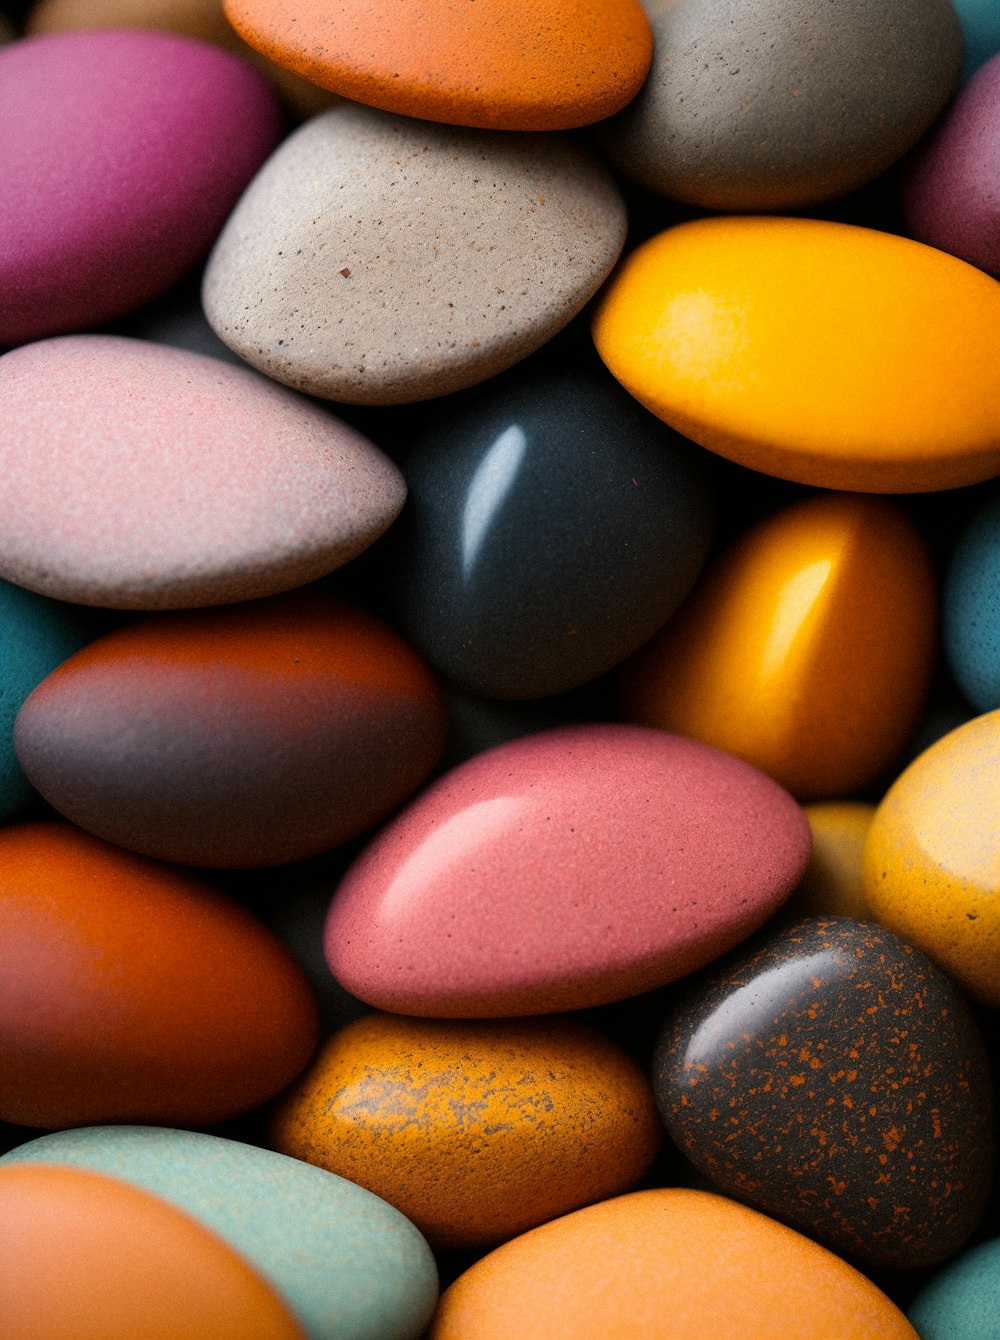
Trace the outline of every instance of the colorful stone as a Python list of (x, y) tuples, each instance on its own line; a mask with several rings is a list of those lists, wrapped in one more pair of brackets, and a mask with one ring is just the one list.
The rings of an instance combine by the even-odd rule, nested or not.
[(963, 528), (949, 561), (943, 597), (943, 639), (949, 667), (965, 697), (981, 713), (1000, 707), (1000, 494), (995, 494), (979, 507)]
[(1000, 1308), (1000, 1239), (995, 1238), (970, 1249), (942, 1268), (920, 1291), (907, 1310), (909, 1319), (918, 1330), (921, 1340), (984, 1340), (995, 1330)]
[(847, 917), (861, 920), (872, 919), (864, 890), (863, 851), (876, 807), (867, 802), (829, 801), (803, 806), (812, 834), (812, 856), (802, 880), (783, 910), (783, 915), (798, 917), (817, 915)]
[(980, 66), (1000, 52), (1000, 10), (993, 0), (952, 0), (961, 25), (965, 55), (963, 77), (967, 78)]

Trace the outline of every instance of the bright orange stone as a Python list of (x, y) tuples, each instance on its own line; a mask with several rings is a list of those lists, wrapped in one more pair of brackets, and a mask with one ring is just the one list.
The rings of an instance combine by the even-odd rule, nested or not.
[(625, 106), (640, 89), (650, 66), (653, 39), (643, 10), (635, 0), (428, 0), (416, 9), (404, 0), (225, 0), (226, 16), (245, 40), (277, 64), (350, 99), (391, 112), (449, 124), (508, 130), (559, 130), (604, 119)]

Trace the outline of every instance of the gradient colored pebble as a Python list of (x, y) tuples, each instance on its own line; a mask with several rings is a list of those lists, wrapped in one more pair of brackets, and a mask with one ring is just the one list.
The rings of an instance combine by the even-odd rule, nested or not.
[(78, 825), (118, 845), (166, 860), (204, 866), (254, 867), (304, 859), (358, 835), (383, 818), (420, 786), (439, 758), (446, 732), (444, 704), (432, 675), (399, 636), (369, 613), (315, 591), (301, 591), (264, 601), (210, 610), (157, 616), (126, 626), (90, 644), (39, 685), (22, 706), (15, 728), (15, 746), (26, 775), (52, 805)]
[(1000, 52), (1000, 10), (994, 0), (952, 0), (961, 25), (965, 55), (963, 76), (968, 77), (975, 69)]
[(965, 697), (981, 713), (1000, 707), (1000, 495), (995, 495), (979, 508), (963, 528), (949, 562), (943, 597), (943, 636), (948, 665)]
[(180, 1125), (218, 1122), (259, 1105), (287, 1084), (307, 1064), (316, 1042), (316, 1005), (305, 978), (281, 944), (246, 910), (191, 876), (122, 851), (62, 823), (38, 822), (0, 829), (0, 920), (2, 924), (3, 970), (0, 974), (0, 1043), (5, 1057), (0, 1079), (0, 1119), (41, 1128), (59, 1128), (105, 1121), (157, 1121)]
[(693, 221), (660, 233), (630, 254), (605, 290), (592, 326), (598, 351), (614, 375), (647, 408), (695, 441), (753, 470), (826, 488), (876, 492), (927, 492), (978, 482), (1000, 472), (1000, 285), (972, 266), (909, 239), (851, 225), (804, 218), (718, 218)]
[(936, 1264), (957, 1252), (976, 1228), (988, 1198), (994, 1151), (990, 1070), (982, 1041), (959, 990), (922, 953), (883, 928), (849, 919), (812, 918), (764, 936), (725, 963), (710, 968), (673, 1007), (664, 1025), (654, 1064), (654, 1089), (671, 1138), (719, 1189), (775, 1216), (853, 1259), (879, 1266), (914, 1267)]
[(627, 1190), (646, 1172), (661, 1142), (661, 1127), (649, 1082), (632, 1060), (601, 1034), (568, 1020), (455, 1022), (371, 1015), (346, 1026), (326, 1044), (307, 1073), (280, 1099), (271, 1126), (271, 1144), (284, 1153), (319, 1166), (368, 1188), (406, 1214), (436, 1247), (465, 1248), (492, 1245), (583, 1205)]
[(865, 888), (872, 916), (918, 946), (975, 998), (990, 1006), (1000, 1006), (1000, 836), (996, 825), (997, 798), (1000, 793), (1000, 710), (967, 721), (926, 750), (900, 775), (881, 802), (874, 817), (864, 853)]
[(4, 1340), (232, 1340), (307, 1340), (276, 1294), (237, 1253), (187, 1215), (154, 1196), (118, 1180), (78, 1168), (4, 1165), (0, 1170), (0, 1280)]
[(984, 1340), (996, 1334), (1000, 1305), (1000, 1240), (995, 1238), (971, 1249), (947, 1264), (923, 1287), (908, 1309), (908, 1318), (917, 1329), (922, 1340)]
[(917, 722), (929, 684), (936, 646), (937, 612), (934, 571), (920, 533), (900, 510), (884, 499), (842, 494), (816, 495), (774, 514), (741, 538), (708, 570), (680, 611), (623, 672), (622, 705), (627, 719), (702, 740), (762, 769), (800, 798), (843, 797), (874, 780), (898, 755)]
[(5, 296), (0, 321), (0, 347), (107, 322), (152, 298), (190, 270), (208, 250), (241, 191), (278, 140), (280, 121), (278, 103), (263, 77), (240, 60), (207, 44), (165, 33), (118, 30), (51, 34), (14, 43), (0, 51), (0, 176), (5, 184), (0, 211), (0, 284)]
[(626, 228), (625, 206), (610, 173), (581, 145), (565, 137), (492, 134), (429, 124), (345, 103), (314, 119), (287, 138), (253, 181), (223, 229), (206, 269), (203, 294), (206, 316), (223, 341), (265, 374), (314, 395), (349, 403), (394, 404), (429, 399), (476, 384), (510, 367), (548, 341), (580, 311), (607, 276), (622, 250)]
[(296, 1159), (210, 1134), (142, 1126), (104, 1126), (61, 1132), (22, 1144), (0, 1159), (0, 1172), (10, 1164), (64, 1164), (115, 1177), (174, 1205), (227, 1243), (271, 1285), (312, 1340), (414, 1340), (423, 1333), (437, 1304), (437, 1272), (432, 1254), (419, 1232), (397, 1211), (362, 1188)]
[(378, 1007), (408, 1014), (451, 1017), (521, 1015), (583, 1008), (638, 994), (695, 970), (744, 938), (776, 911), (800, 878), (809, 855), (809, 825), (787, 793), (757, 770), (697, 742), (634, 726), (600, 724), (547, 731), (499, 746), (466, 762), (435, 782), (380, 832), (349, 870), (333, 897), (325, 933), (326, 954), (334, 975), (350, 992)]
[(496, 130), (562, 130), (595, 122), (621, 109), (641, 87), (651, 62), (652, 38), (643, 10), (635, 0), (478, 0), (474, 7), (459, 0), (428, 0), (415, 23), (412, 7), (398, 1), (388, 4), (359, 0), (226, 0), (225, 13), (241, 36), (275, 62), (356, 102), (431, 121)]
[(919, 139), (948, 101), (960, 75), (962, 44), (959, 24), (948, 0), (862, 0), (817, 7), (813, 0), (781, 0), (749, 5), (739, 0), (675, 0), (651, 16), (655, 45), (652, 71), (641, 92), (621, 116), (602, 129), (603, 144), (617, 167), (649, 189), (689, 203), (723, 211), (792, 209), (846, 194), (882, 173)]
[(4, 479), (0, 564), (4, 577), (45, 594), (77, 603), (136, 609), (186, 608), (249, 599), (290, 589), (324, 575), (356, 556), (384, 532), (404, 504), (406, 483), (392, 462), (363, 436), (322, 409), (255, 374), (196, 354), (117, 336), (82, 335), (38, 342), (0, 358), (0, 387), (5, 411), (0, 432), (0, 466)]
[(829, 801), (803, 806), (812, 834), (812, 856), (802, 880), (783, 910), (785, 915), (804, 916), (840, 916), (863, 920), (871, 918), (864, 890), (863, 867), (863, 850), (875, 811), (875, 805), (863, 802)]
[(917, 154), (904, 181), (902, 200), (909, 232), (918, 240), (951, 253), (1000, 279), (1000, 197), (995, 186), (1000, 173), (1000, 54), (981, 67), (966, 83)]
[(620, 1197), (581, 1210), (523, 1235), (476, 1262), (445, 1292), (428, 1340), (552, 1340), (627, 1340), (692, 1340), (737, 1335), (743, 1340), (873, 1340), (917, 1340), (916, 1333), (893, 1303), (861, 1273), (808, 1238), (738, 1203), (706, 1192), (683, 1189), (655, 1189)]
[(648, 415), (601, 370), (598, 377), (572, 372), (513, 375), (434, 420), (403, 459), (409, 503), (385, 546), (385, 582), (398, 626), (437, 670), (473, 693), (495, 698), (531, 698), (562, 692), (599, 676), (635, 650), (672, 614), (695, 582), (711, 542), (713, 493), (702, 453)]

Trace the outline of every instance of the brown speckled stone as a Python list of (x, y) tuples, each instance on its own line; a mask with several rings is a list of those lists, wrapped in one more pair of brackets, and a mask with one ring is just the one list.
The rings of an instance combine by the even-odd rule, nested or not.
[(469, 386), (500, 372), (540, 347), (582, 309), (612, 268), (624, 242), (626, 218), (621, 196), (606, 170), (573, 141), (555, 136), (485, 132), (435, 125), (345, 103), (310, 121), (285, 141), (255, 178), (221, 234), (206, 270), (203, 299), (208, 320), (225, 343), (267, 375), (309, 393), (348, 403), (391, 404), (424, 400)]
[(974, 1229), (986, 1203), (994, 1157), (990, 1082), (984, 1048), (963, 1000), (951, 983), (921, 952), (880, 927), (843, 918), (810, 918), (769, 936), (708, 972), (669, 1017), (656, 1054), (654, 1088), (669, 1131), (682, 1150), (720, 1189), (816, 1238), (841, 1254), (877, 1266), (915, 1267), (937, 1263), (958, 1251)]

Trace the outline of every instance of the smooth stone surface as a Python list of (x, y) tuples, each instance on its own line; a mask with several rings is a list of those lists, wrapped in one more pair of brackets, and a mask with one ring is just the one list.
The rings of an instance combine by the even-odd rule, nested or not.
[(875, 811), (875, 805), (858, 801), (827, 801), (804, 806), (804, 812), (809, 822), (812, 835), (812, 854), (803, 879), (783, 909), (783, 916), (840, 916), (862, 920), (872, 919), (865, 894), (863, 871), (863, 850)]
[(945, 1266), (922, 1289), (908, 1309), (908, 1317), (919, 1332), (921, 1340), (986, 1340), (997, 1333), (997, 1320), (1000, 1315), (1000, 1239), (992, 1239), (969, 1250)]
[(955, 255), (1000, 278), (1000, 108), (1000, 55), (996, 55), (966, 83), (917, 154), (903, 183), (902, 201), (909, 230), (916, 239)]
[(635, 0), (478, 0), (474, 7), (460, 0), (429, 0), (417, 14), (406, 3), (363, 0), (226, 0), (225, 11), (236, 31), (273, 61), (354, 101), (412, 117), (458, 125), (501, 130), (561, 130), (594, 122), (619, 110), (638, 92), (649, 69), (653, 41), (643, 9)]
[(1000, 707), (1000, 494), (995, 494), (983, 504), (964, 527), (949, 561), (943, 594), (943, 636), (948, 665), (964, 695), (980, 713)]
[(661, 233), (632, 252), (605, 290), (594, 319), (594, 342), (612, 373), (652, 412), (709, 449), (757, 471), (825, 488), (875, 492), (921, 492), (955, 487), (991, 478), (1000, 468), (1000, 284), (969, 265), (915, 241), (857, 226), (803, 218), (721, 218), (693, 221)]
[(927, 749), (899, 777), (878, 806), (864, 851), (864, 874), (867, 899), (876, 919), (919, 946), (973, 996), (989, 1006), (1000, 1007), (1000, 837), (995, 820), (996, 798), (1000, 784), (1000, 710), (971, 719)]
[(419, 1232), (392, 1207), (355, 1184), (282, 1154), (204, 1133), (143, 1126), (99, 1126), (52, 1134), (17, 1147), (0, 1160), (0, 1171), (15, 1165), (54, 1164), (82, 1168), (118, 1178), (173, 1204), (218, 1236), (250, 1263), (280, 1296), (312, 1340), (414, 1340), (423, 1333), (437, 1302), (437, 1271), (431, 1252)]
[(705, 574), (674, 619), (623, 669), (621, 702), (627, 720), (697, 738), (761, 768), (801, 799), (846, 797), (873, 781), (897, 758), (918, 720), (929, 685), (937, 647), (937, 607), (934, 569), (919, 531), (894, 504), (879, 498), (833, 493), (813, 496), (774, 513), (736, 541)]
[(990, 1071), (983, 1045), (961, 993), (922, 953), (883, 928), (848, 919), (812, 917), (764, 937), (702, 977), (670, 1012), (654, 1060), (654, 1087), (669, 1132), (680, 1148), (717, 1187), (809, 1234), (841, 1254), (877, 1266), (919, 1267), (941, 1262), (959, 1250), (974, 1230), (986, 1204), (994, 1156)]
[(299, 586), (331, 571), (357, 555), (384, 532), (404, 504), (406, 483), (393, 463), (366, 438), (319, 407), (253, 373), (205, 356), (118, 336), (80, 335), (36, 343), (0, 358), (0, 394), (5, 408), (0, 428), (0, 467), (5, 483), (1, 509), (0, 573), (10, 580), (64, 601), (129, 609), (173, 609), (246, 600)]
[(612, 668), (637, 648), (673, 613), (695, 582), (711, 543), (713, 494), (703, 453), (651, 417), (602, 371), (598, 378), (571, 372), (513, 376), (454, 407), (431, 425), (401, 463), (409, 487), (408, 504), (385, 548), (387, 588), (397, 624), (438, 671), (474, 694), (503, 699), (542, 697), (577, 687)]
[(552, 1340), (602, 1340), (641, 1336), (645, 1340), (693, 1340), (738, 1335), (744, 1340), (773, 1340), (784, 1335), (806, 1340), (917, 1340), (916, 1333), (891, 1301), (862, 1274), (808, 1238), (733, 1201), (701, 1191), (669, 1188), (644, 1191), (591, 1206), (519, 1237), (476, 1262), (445, 1292), (428, 1340)]
[(0, 833), (0, 918), (4, 966), (0, 978), (0, 1044), (5, 1058), (0, 1078), (0, 1119), (48, 1129), (111, 1121), (160, 1122), (179, 1125), (215, 1123), (256, 1107), (286, 1085), (307, 1064), (316, 1042), (316, 1006), (305, 978), (281, 944), (244, 908), (187, 874), (119, 850), (63, 823), (42, 822), (6, 826)]
[(14, 731), (19, 762), (34, 785), (55, 808), (82, 827), (118, 845), (165, 860), (202, 866), (254, 867), (303, 859), (355, 837), (382, 819), (420, 787), (442, 752), (446, 730), (445, 708), (433, 676), (400, 636), (365, 611), (311, 590), (222, 609), (150, 617), (98, 639), (48, 677), (23, 704)]
[(585, 1204), (627, 1191), (647, 1170), (661, 1143), (662, 1130), (649, 1081), (627, 1054), (599, 1033), (567, 1019), (504, 1022), (404, 1019), (380, 1013), (355, 1021), (330, 1039), (307, 1072), (278, 1102), (269, 1130), (272, 1147), (365, 1186), (406, 1214), (438, 1248), (468, 1248), (492, 1245)]
[(959, 24), (948, 0), (845, 0), (818, 6), (814, 0), (674, 0), (651, 15), (655, 45), (653, 65), (644, 89), (620, 117), (603, 129), (602, 142), (616, 166), (651, 190), (695, 205), (726, 211), (792, 209), (840, 196), (877, 177), (911, 147), (942, 111), (958, 80), (963, 51)]
[(456, 768), (429, 787), (381, 832), (351, 867), (334, 896), (326, 928), (326, 954), (334, 975), (359, 998), (398, 1013), (451, 1017), (518, 1015), (571, 1010), (639, 994), (697, 969), (745, 937), (776, 911), (799, 879), (809, 855), (808, 824), (788, 794), (755, 769), (696, 742), (631, 725), (591, 725), (547, 731), (495, 748)]
[(167, 1203), (118, 1180), (78, 1168), (38, 1166), (0, 1167), (0, 1294), (3, 1298), (3, 1332), (5, 1340), (176, 1340), (303, 1340), (305, 1335), (268, 1284), (239, 1256), (213, 1234)]
[(965, 57), (962, 75), (966, 78), (976, 69), (1000, 51), (1000, 10), (994, 0), (951, 0), (961, 23)]
[(267, 375), (312, 394), (348, 403), (393, 404), (428, 399), (476, 384), (516, 363), (550, 339), (580, 311), (610, 272), (625, 240), (625, 207), (611, 176), (586, 150), (564, 137), (493, 134), (433, 125), (345, 103), (314, 119), (287, 138), (253, 181), (221, 233), (204, 276), (204, 305), (210, 323), (226, 344)]
[(116, 30), (51, 34), (11, 44), (0, 52), (0, 176), (6, 185), (0, 205), (0, 284), (5, 296), (0, 318), (0, 347), (100, 324), (135, 308), (175, 282), (206, 253), (244, 187), (278, 140), (281, 116), (275, 96), (261, 75), (230, 54), (192, 39), (156, 32)]

